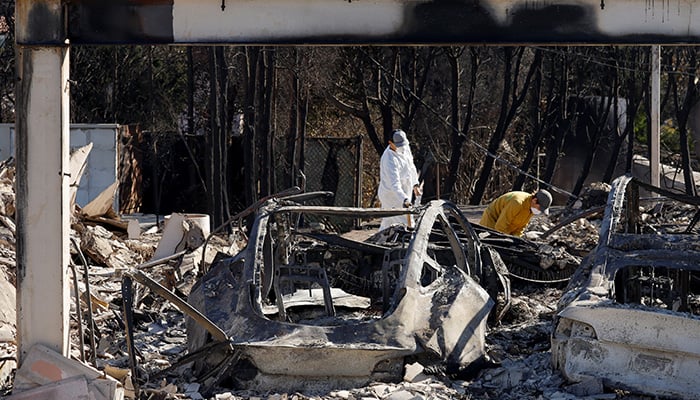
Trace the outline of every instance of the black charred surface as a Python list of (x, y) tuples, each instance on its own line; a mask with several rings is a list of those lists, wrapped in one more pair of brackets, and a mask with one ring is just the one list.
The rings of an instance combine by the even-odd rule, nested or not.
[(65, 41), (65, 36), (63, 24), (63, 18), (61, 10), (54, 10), (48, 5), (42, 2), (37, 2), (30, 5), (26, 15), (26, 21), (23, 21), (19, 9), (17, 13), (20, 23), (26, 23), (27, 29), (18, 28), (17, 42), (21, 44), (56, 45), (63, 45)]
[(425, 3), (418, 5), (413, 9), (408, 18), (407, 37), (415, 41), (442, 42), (512, 43), (535, 42), (553, 43), (558, 42), (607, 42), (615, 39), (604, 37), (596, 28), (595, 14), (587, 5), (555, 5), (539, 8), (535, 8), (524, 5), (510, 11), (510, 21), (507, 25), (499, 24), (485, 7), (488, 3), (469, 0), (448, 0)]
[[(575, 4), (543, 4), (523, 2), (503, 11), (505, 20), (500, 22), (491, 10), (504, 6), (496, 2), (469, 0), (434, 0), (426, 1), (404, 2), (404, 23), (394, 32), (378, 35), (328, 33), (319, 28), (311, 34), (275, 38), (274, 27), (268, 27), (262, 18), (259, 31), (234, 42), (242, 44), (430, 44), (456, 43), (463, 44), (533, 44), (683, 44), (700, 42), (700, 36), (689, 34), (692, 29), (679, 29), (667, 34), (657, 34), (657, 26), (647, 27), (642, 20), (636, 33), (614, 34), (615, 26), (600, 28), (599, 14), (606, 12), (597, 2), (582, 2)], [(174, 0), (72, 0), (68, 5), (68, 35), (73, 44), (159, 44), (174, 43), (173, 10)], [(212, 42), (212, 37), (202, 38), (177, 39), (180, 44)], [(212, 13), (233, 12), (224, 10), (213, 4), (209, 4)], [(235, 43), (230, 39), (223, 37), (213, 40), (219, 43)]]
[(68, 26), (68, 33), (72, 44), (164, 44), (173, 42), (173, 0), (112, 0), (108, 1), (100, 0), (80, 0), (71, 2), (68, 6), (69, 21)]
[(612, 236), (608, 246), (611, 248), (623, 251), (631, 251), (639, 249), (674, 249), (672, 250), (682, 249), (690, 251), (700, 251), (700, 243), (695, 235), (668, 234), (664, 235), (649, 235), (627, 234), (616, 234)]

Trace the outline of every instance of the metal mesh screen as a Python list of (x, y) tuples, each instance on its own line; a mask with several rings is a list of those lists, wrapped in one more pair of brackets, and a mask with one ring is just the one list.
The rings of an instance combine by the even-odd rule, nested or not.
[[(311, 204), (319, 205), (353, 207), (361, 205), (362, 179), (361, 163), (362, 157), (362, 138), (358, 136), (354, 138), (307, 138), (304, 146), (304, 167), (303, 171), (306, 177), (305, 192), (322, 191), (330, 191), (336, 194), (333, 197), (309, 202)], [(331, 225), (340, 231), (346, 231), (352, 228), (353, 221), (336, 219), (332, 220), (324, 219), (324, 223)]]

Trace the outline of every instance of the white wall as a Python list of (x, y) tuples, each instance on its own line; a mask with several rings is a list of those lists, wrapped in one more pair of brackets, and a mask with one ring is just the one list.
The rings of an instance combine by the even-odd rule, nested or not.
[[(76, 203), (83, 207), (110, 185), (118, 179), (118, 139), (119, 125), (113, 124), (71, 124), (70, 135), (70, 145), (71, 151), (92, 142), (93, 146), (87, 161), (87, 167), (81, 179), (76, 198)], [(14, 124), (0, 124), (0, 160), (4, 160), (14, 155), (15, 142), (14, 129)], [(118, 199), (115, 199), (114, 210), (119, 211)]]

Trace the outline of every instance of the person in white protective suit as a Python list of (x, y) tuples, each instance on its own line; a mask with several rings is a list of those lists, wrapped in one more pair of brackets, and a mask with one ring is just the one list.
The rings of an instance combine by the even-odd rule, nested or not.
[[(380, 164), (380, 181), (378, 191), (378, 197), (382, 208), (403, 208), (412, 206), (411, 199), (413, 194), (420, 197), (421, 193), (417, 172), (406, 134), (403, 130), (398, 129), (393, 132), (393, 140), (390, 140), (388, 145), (381, 157)], [(395, 224), (401, 224), (405, 226), (413, 227), (412, 217), (404, 215), (383, 218), (379, 230), (385, 229)]]

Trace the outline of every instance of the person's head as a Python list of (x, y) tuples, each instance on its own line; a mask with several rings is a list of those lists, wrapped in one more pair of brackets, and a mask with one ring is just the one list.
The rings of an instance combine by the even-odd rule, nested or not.
[(551, 204), (552, 200), (552, 196), (548, 191), (543, 189), (539, 189), (534, 193), (532, 201), (532, 208), (536, 209), (540, 212), (549, 215), (549, 208)]
[(392, 138), (389, 142), (390, 147), (395, 151), (399, 153), (404, 153), (407, 148), (408, 148), (409, 142), (405, 132), (401, 129), (397, 129), (393, 131)]

